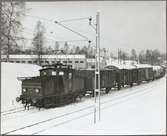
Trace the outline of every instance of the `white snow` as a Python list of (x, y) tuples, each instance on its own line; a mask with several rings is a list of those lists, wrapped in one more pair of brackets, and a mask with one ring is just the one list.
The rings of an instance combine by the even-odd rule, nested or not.
[(109, 64), (105, 67), (116, 67), (118, 69), (135, 69), (136, 67), (134, 65), (130, 64), (121, 64), (113, 62)]
[[(93, 115), (94, 107), (94, 98), (83, 98), (81, 102), (71, 104), (65, 106), (48, 109), (42, 109), (39, 112), (35, 107), (29, 111), (24, 111), (17, 113), (7, 115), (2, 117), (1, 121), (1, 130), (2, 134), (4, 133), (11, 132), (8, 134), (34, 134), (51, 135), (68, 134), (72, 135), (77, 134), (77, 135), (86, 134), (108, 134), (112, 135), (119, 134), (133, 134), (165, 134), (166, 130), (165, 122), (166, 118), (166, 79), (165, 77), (158, 80), (148, 83), (144, 83), (138, 86), (135, 86), (131, 88), (125, 88), (119, 91), (113, 90), (109, 94), (101, 96), (101, 120), (94, 125), (94, 113)], [(13, 88), (20, 87), (16, 84), (14, 84), (18, 86), (13, 86)], [(34, 65), (32, 69), (36, 69)], [(5, 94), (3, 97), (7, 97)], [(19, 128), (21, 130), (15, 130)], [(17, 131), (9, 132), (13, 130)], [(25, 71), (28, 72), (27, 68)], [(12, 95), (17, 95), (13, 93)]]
[(16, 101), (16, 97), (18, 97), (21, 93), (21, 81), (18, 81), (17, 78), (20, 77), (30, 77), (39, 75), (39, 71), (38, 71), (41, 67), (36, 65), (30, 64), (12, 63), (8, 63), (2, 62), (1, 65), (1, 100), (1, 112), (6, 111), (10, 109), (11, 109), (22, 106), (17, 102)]
[(152, 68), (152, 65), (146, 64), (133, 64), (138, 68)]

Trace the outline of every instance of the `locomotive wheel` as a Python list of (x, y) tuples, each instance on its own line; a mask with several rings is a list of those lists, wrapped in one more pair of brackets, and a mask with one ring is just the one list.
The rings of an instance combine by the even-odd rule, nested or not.
[(105, 92), (107, 93), (105, 94), (108, 94), (111, 88), (106, 88)]

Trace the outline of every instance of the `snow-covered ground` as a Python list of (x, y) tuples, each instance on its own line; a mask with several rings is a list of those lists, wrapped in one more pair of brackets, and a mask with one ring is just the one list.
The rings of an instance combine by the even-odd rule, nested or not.
[(10, 109), (23, 106), (16, 102), (16, 97), (18, 97), (21, 93), (21, 82), (17, 80), (17, 77), (28, 77), (35, 76), (39, 75), (39, 71), (38, 70), (42, 67), (40, 67), (36, 65), (30, 64), (12, 63), (8, 63), (2, 62), (1, 65), (1, 112), (6, 111)]
[[(1, 124), (1, 133), (12, 134), (50, 134), (89, 134), (130, 134), (165, 134), (166, 130), (165, 131), (166, 125), (165, 123), (166, 119), (166, 77), (162, 78), (149, 83), (144, 83), (138, 86), (135, 86), (131, 88), (125, 88), (119, 91), (113, 90), (109, 94), (101, 96), (101, 120), (94, 124), (94, 113), (93, 115), (94, 107), (94, 98), (83, 98), (81, 102), (75, 103), (70, 104), (62, 107), (53, 108), (49, 109), (41, 109), (39, 112), (37, 108), (32, 108), (28, 111), (23, 111), (17, 112), (12, 114), (2, 115)], [(21, 87), (16, 78), (18, 76), (30, 76), (37, 75), (39, 67), (31, 65), (21, 64), (3, 64), (2, 71), (2, 81), (3, 87), (2, 97), (5, 105), (5, 99), (8, 98), (9, 102), (16, 97), (19, 93), (17, 89)], [(10, 77), (6, 78), (3, 72), (7, 72), (6, 75), (10, 75), (11, 77), (10, 87), (5, 81)], [(11, 93), (11, 88), (15, 90)]]

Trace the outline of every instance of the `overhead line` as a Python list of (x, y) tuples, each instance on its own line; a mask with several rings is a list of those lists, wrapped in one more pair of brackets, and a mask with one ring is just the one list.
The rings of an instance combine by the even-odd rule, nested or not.
[(87, 37), (83, 35), (78, 32), (75, 31), (64, 25), (59, 22), (55, 21), (55, 23), (65, 28), (66, 29), (67, 29), (72, 32), (88, 40), (89, 40), (88, 37)]
[(89, 17), (86, 17), (82, 18), (77, 18), (64, 20), (60, 20), (59, 22), (66, 22), (77, 21), (82, 20), (89, 19)]

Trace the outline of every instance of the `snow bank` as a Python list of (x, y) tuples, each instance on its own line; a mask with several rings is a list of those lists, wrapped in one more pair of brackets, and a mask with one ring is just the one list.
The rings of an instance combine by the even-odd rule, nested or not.
[(1, 64), (1, 98), (1, 111), (4, 111), (15, 108), (16, 107), (21, 106), (20, 104), (16, 102), (16, 97), (20, 95), (21, 93), (21, 81), (19, 81), (18, 82), (17, 77), (28, 77), (35, 76), (39, 75), (39, 71), (38, 71), (41, 67), (36, 65), (30, 64), (13, 63), (9, 63), (3, 62)]

